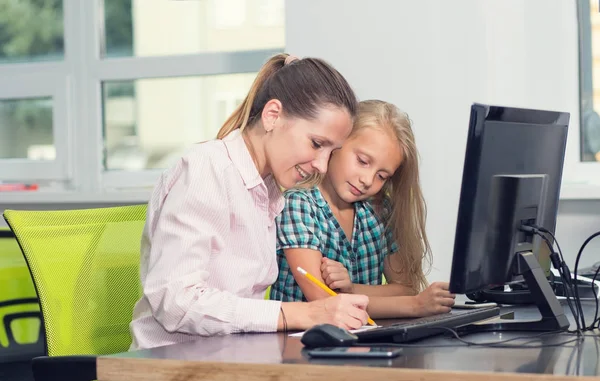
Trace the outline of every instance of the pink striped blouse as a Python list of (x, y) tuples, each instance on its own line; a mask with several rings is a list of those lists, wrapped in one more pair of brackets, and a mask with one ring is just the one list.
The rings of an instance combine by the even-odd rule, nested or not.
[(278, 273), (275, 250), (275, 217), (281, 212), (284, 202), (280, 189), (272, 177), (261, 178), (239, 131), (234, 131), (223, 140), (216, 140), (196, 145), (173, 167), (162, 174), (148, 205), (147, 219), (142, 238), (140, 274), (143, 288), (143, 297), (136, 303), (130, 328), (133, 339), (131, 349), (148, 348), (192, 340), (196, 337), (249, 331), (266, 332), (276, 330), (281, 302), (264, 300), (266, 288), (275, 281)]

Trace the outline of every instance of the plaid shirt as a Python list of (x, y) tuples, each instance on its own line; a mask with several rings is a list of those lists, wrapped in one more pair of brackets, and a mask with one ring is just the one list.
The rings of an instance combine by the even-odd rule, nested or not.
[(291, 272), (283, 250), (290, 248), (305, 248), (319, 251), (326, 257), (339, 262), (347, 269), (352, 282), (356, 284), (381, 284), (383, 269), (383, 258), (398, 250), (389, 233), (385, 234), (385, 224), (375, 213), (369, 202), (354, 202), (355, 214), (353, 229), (353, 237), (349, 240), (317, 187), (310, 189), (296, 189), (285, 192), (286, 204), (282, 212), (277, 218), (277, 255), (279, 267), (278, 280), (272, 285), (270, 298), (283, 301), (307, 301)]

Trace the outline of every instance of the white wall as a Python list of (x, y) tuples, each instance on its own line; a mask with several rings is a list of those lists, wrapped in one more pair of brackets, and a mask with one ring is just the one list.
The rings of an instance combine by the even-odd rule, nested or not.
[[(378, 98), (392, 102), (408, 112), (413, 122), (422, 159), (421, 176), (429, 211), (427, 227), (434, 253), (434, 267), (429, 280), (441, 280), (449, 277), (470, 105), (475, 102), (570, 111), (572, 125), (578, 124), (578, 48), (575, 0), (469, 0), (453, 1), (431, 0), (286, 0), (286, 50), (295, 55), (320, 57), (329, 61), (347, 77), (361, 99)], [(569, 264), (573, 263), (578, 247), (591, 232), (600, 230), (600, 201), (564, 201), (560, 206), (557, 234)], [(595, 242), (581, 262), (585, 265), (600, 260), (600, 242)]]

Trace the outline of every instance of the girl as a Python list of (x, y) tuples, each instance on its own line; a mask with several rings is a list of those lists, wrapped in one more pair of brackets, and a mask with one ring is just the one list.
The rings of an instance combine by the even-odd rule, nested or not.
[[(419, 183), (418, 155), (409, 117), (387, 102), (372, 100), (361, 102), (352, 134), (340, 150), (334, 152), (329, 163), (329, 170), (319, 186), (286, 192), (286, 205), (278, 220), (278, 258), (280, 269), (278, 280), (272, 287), (271, 298), (284, 301), (307, 300), (318, 300), (328, 295), (297, 272), (298, 265), (341, 293), (361, 293), (370, 297), (368, 312), (372, 317), (415, 317), (447, 312), (454, 303), (454, 296), (448, 292), (448, 283), (435, 283), (428, 287), (422, 264), (424, 258), (430, 262), (430, 249), (425, 231), (425, 204)], [(382, 272), (389, 283), (382, 286)]]
[(289, 188), (313, 173), (325, 173), (331, 152), (340, 146), (350, 133), (357, 106), (355, 95), (345, 79), (334, 69), (322, 60), (311, 58), (299, 59), (280, 53), (268, 61), (259, 72), (246, 98), (224, 124), (215, 140), (196, 145), (171, 168), (163, 173), (150, 199), (142, 242), (140, 271), (144, 294), (135, 306), (130, 327), (133, 339), (132, 349), (148, 348), (186, 341), (202, 336), (251, 331), (273, 331), (284, 329), (306, 329), (318, 323), (330, 323), (346, 328), (357, 328), (366, 323), (368, 297), (361, 295), (348, 295), (306, 303), (284, 303), (263, 299), (266, 290), (277, 278), (275, 219), (285, 204), (279, 187)]

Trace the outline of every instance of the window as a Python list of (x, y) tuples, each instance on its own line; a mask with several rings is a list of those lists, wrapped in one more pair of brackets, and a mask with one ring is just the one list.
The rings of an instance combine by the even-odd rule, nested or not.
[(69, 175), (67, 144), (68, 138), (69, 122), (65, 113), (67, 107), (66, 86), (66, 78), (59, 75), (64, 55), (64, 47), (63, 0), (29, 1), (0, 1), (0, 181), (8, 181), (49, 183), (66, 179)]
[(581, 15), (580, 25), (581, 37), (581, 87), (581, 128), (580, 135), (581, 140), (580, 153), (580, 160), (584, 162), (600, 162), (600, 46), (600, 12), (597, 0), (585, 0), (590, 2), (585, 15)]
[(227, 116), (244, 98), (258, 70), (269, 57), (282, 51), (284, 46), (284, 0), (209, 0), (195, 1), (149, 0), (22, 0), (18, 1), (0, 1), (0, 181), (34, 182), (52, 190), (97, 194), (117, 190), (150, 189), (163, 168), (167, 167), (193, 143), (213, 138)]
[(561, 191), (561, 199), (600, 199), (600, 37), (600, 11), (598, 7), (598, 0), (582, 0), (576, 2), (578, 20), (579, 52), (579, 115), (572, 115), (569, 130), (569, 140), (563, 175), (563, 187)]
[(54, 160), (56, 156), (52, 131), (52, 98), (48, 97), (0, 100), (0, 123), (3, 127), (0, 131), (0, 159)]
[[(161, 168), (167, 167), (186, 150), (190, 143), (208, 140), (214, 138), (223, 122), (243, 99), (255, 76), (256, 73), (207, 76), (148, 79), (123, 82), (105, 82), (103, 86), (105, 157), (105, 170), (137, 170)], [(226, 96), (233, 100), (226, 104), (224, 109), (215, 102), (222, 99)], [(240, 92), (244, 93), (240, 96), (236, 96)]]
[[(133, 56), (137, 57), (191, 54), (206, 52), (228, 52), (244, 50), (271, 49), (281, 49), (284, 45), (283, 21), (284, 17), (283, 6), (284, 0), (214, 0), (205, 1), (143, 0), (104, 0), (105, 26), (105, 47), (103, 54), (108, 57), (125, 56)], [(135, 24), (132, 25), (132, 14), (135, 14)], [(258, 19), (263, 22), (253, 22)]]
[(63, 20), (63, 0), (22, 0), (20, 1), (6, 1), (0, 2), (0, 63), (62, 60), (64, 53)]

